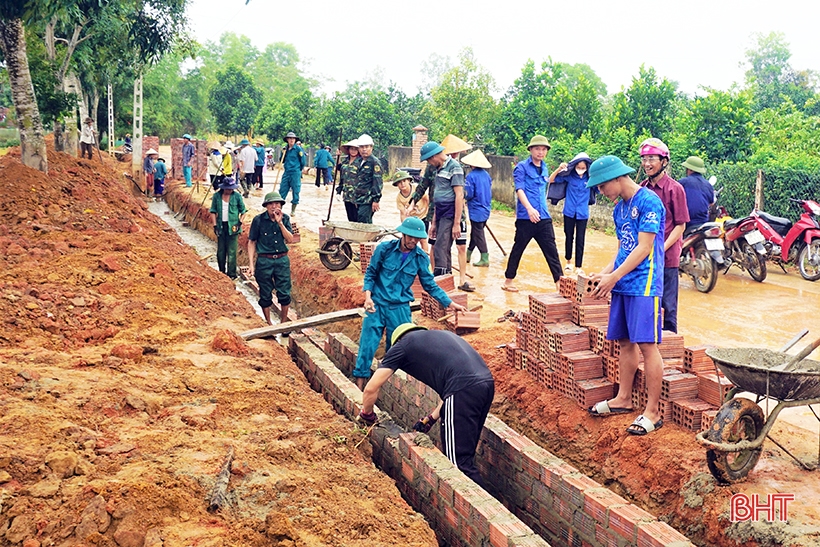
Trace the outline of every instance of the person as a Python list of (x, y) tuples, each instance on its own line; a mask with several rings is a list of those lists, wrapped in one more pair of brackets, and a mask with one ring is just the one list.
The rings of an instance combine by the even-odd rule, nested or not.
[(704, 161), (698, 156), (690, 156), (682, 164), (686, 169), (686, 176), (679, 181), (684, 190), (690, 219), (685, 230), (699, 226), (709, 221), (709, 208), (715, 201), (714, 187), (705, 179), (706, 168)]
[(332, 154), (330, 145), (325, 145), (325, 150), (327, 151), (329, 158), (328, 163), (327, 174), (328, 182), (333, 184), (334, 180), (335, 162)]
[(485, 227), (490, 215), (492, 195), (492, 178), (487, 170), (491, 168), (491, 165), (480, 149), (476, 150), (463, 158), (462, 163), (471, 167), (470, 172), (466, 175), (464, 189), (471, 227), (469, 245), (466, 252), (466, 258), (469, 263), (473, 251), (478, 248), (481, 256), (479, 260), (472, 264), (477, 267), (489, 267), (489, 253), (485, 235)]
[(355, 202), (355, 184), (358, 167), (360, 160), (358, 150), (358, 142), (356, 138), (341, 146), (341, 152), (345, 155), (340, 161), (336, 168), (339, 173), (339, 183), (336, 188), (336, 193), (342, 196), (348, 221), (353, 222), (357, 222), (358, 218), (358, 208)]
[(132, 149), (132, 138), (130, 133), (126, 133), (125, 137), (124, 138), (124, 147), (126, 147), (126, 150), (129, 151)]
[(663, 293), (664, 233), (665, 210), (662, 202), (654, 193), (638, 185), (627, 175), (636, 172), (615, 156), (607, 155), (594, 161), (589, 170), (588, 188), (598, 187), (603, 195), (613, 201), (619, 200), (613, 212), (618, 240), (618, 249), (614, 260), (599, 273), (591, 277), (598, 284), (591, 295), (604, 298), (611, 293), (611, 303), (606, 338), (610, 340), (618, 340), (620, 345), (618, 393), (614, 399), (601, 401), (587, 410), (594, 418), (633, 412), (632, 387), (639, 360), (639, 352), (643, 356), (646, 381), (647, 403), (643, 411), (626, 430), (632, 435), (645, 435), (663, 426), (658, 406), (662, 386), (663, 364), (658, 345), (662, 340), (659, 299)]
[(396, 327), (392, 335), (392, 344), (364, 391), (359, 420), (366, 425), (376, 424), (377, 419), (374, 408), (380, 389), (396, 370), (400, 369), (429, 386), (438, 394), (442, 401), (429, 415), (416, 423), (413, 428), (417, 431), (427, 433), (436, 421), (441, 420), (441, 436), (444, 454), (460, 470), (481, 487), (485, 485), (475, 465), (475, 454), (479, 439), (494, 396), (494, 379), (485, 361), (473, 347), (454, 333), (443, 330), (429, 330), (409, 322)]
[(677, 334), (677, 312), (680, 258), (682, 243), (682, 236), (689, 218), (685, 191), (681, 185), (665, 172), (670, 160), (669, 148), (658, 138), (649, 138), (642, 142), (639, 149), (643, 168), (647, 176), (640, 184), (656, 193), (664, 205), (666, 213), (664, 231), (665, 236), (664, 247), (665, 254), (662, 304), (663, 312), (663, 329)]
[[(395, 173), (391, 179), (393, 186), (398, 188), (399, 192), (396, 197), (396, 203), (402, 223), (406, 218), (413, 217), (421, 219), (424, 224), (425, 232), (429, 229), (428, 223), (424, 220), (428, 214), (429, 202), (426, 195), (416, 203), (412, 203), (413, 193), (412, 183), (413, 178), (409, 173), (400, 170)], [(422, 239), (420, 243), (424, 251), (428, 253), (427, 243), (427, 239)]]
[(224, 152), (222, 155), (222, 164), (221, 173), (223, 177), (232, 176), (235, 180), (234, 174), (233, 163), (233, 154), (234, 146), (231, 140), (227, 140), (224, 145)]
[(248, 198), (250, 189), (254, 186), (255, 174), (255, 164), (257, 157), (256, 151), (250, 145), (249, 140), (245, 138), (240, 141), (240, 147), (238, 157), (242, 175), (240, 181), (243, 192), (243, 197)]
[(299, 202), (299, 196), (301, 188), (301, 179), (302, 171), (306, 165), (306, 157), (303, 149), (297, 143), (297, 135), (292, 131), (287, 133), (284, 139), (287, 144), (282, 153), (280, 160), (283, 166), (283, 170), (282, 178), (280, 182), (279, 193), (283, 199), (287, 199), (288, 192), (292, 191), (293, 195), (291, 201), (291, 216), (295, 215), (296, 208)]
[(381, 162), (372, 154), (374, 143), (372, 138), (366, 134), (362, 134), (357, 140), (359, 153), (361, 159), (357, 167), (356, 180), (354, 186), (354, 202), (357, 207), (357, 222), (372, 224), (372, 218), (374, 213), (379, 211), (381, 195), (383, 187)]
[(281, 210), (286, 200), (276, 191), (266, 194), (262, 204), (266, 211), (258, 215), (253, 219), (248, 237), (249, 275), (254, 276), (259, 287), (259, 305), (262, 309), (265, 320), (271, 325), (270, 307), (272, 303), (272, 293), (275, 289), (280, 309), (280, 322), (287, 322), (289, 305), (291, 301), (291, 274), (287, 243), (291, 243), (293, 238), (292, 229), (289, 216)]
[(427, 237), (422, 221), (414, 216), (404, 220), (396, 229), (401, 235), (400, 239), (381, 243), (374, 251), (364, 276), (363, 289), (365, 296), (364, 307), (366, 314), (363, 320), (356, 365), (352, 375), (361, 390), (371, 374), (372, 360), (381, 341), (382, 333), (386, 331), (386, 345), (389, 350), (392, 333), (399, 325), (412, 321), (409, 303), (414, 300), (412, 285), (417, 275), (424, 290), (446, 308), (450, 308), (454, 311), (465, 311), (464, 307), (452, 301), (436, 283), (429, 269), (429, 257), (417, 246), (421, 239)]
[[(466, 200), (462, 207), (459, 223), (460, 237), (456, 238), (455, 242), (457, 253), (459, 280), (458, 289), (467, 292), (474, 292), (476, 288), (467, 279), (467, 267), (469, 260), (467, 256), (467, 211)], [(461, 153), (470, 149), (471, 147), (467, 142), (449, 133), (442, 141), (441, 145), (444, 146), (444, 153), (458, 162)], [(459, 162), (460, 167), (464, 170), (463, 165)]]
[(143, 162), (143, 169), (146, 179), (146, 185), (145, 192), (147, 196), (154, 189), (154, 165), (159, 153), (151, 147), (149, 150), (145, 152), (145, 156)]
[(222, 155), (219, 150), (220, 146), (218, 142), (213, 141), (208, 144), (209, 151), (208, 158), (208, 173), (211, 184), (214, 191), (218, 190), (224, 177), (223, 174), (223, 162)]
[(324, 184), (326, 188), (329, 181), (329, 172), (332, 161), (331, 156), (328, 150), (326, 150), (324, 144), (320, 142), (314, 156), (315, 178), (315, 184), (317, 188), (321, 187), (322, 179), (324, 179)]
[(464, 172), (459, 162), (444, 153), (445, 147), (434, 141), (429, 141), (420, 148), (420, 161), (426, 161), (434, 170), (435, 177), (431, 186), (431, 200), (434, 208), (433, 227), (431, 231), (435, 231), (435, 243), (433, 250), (435, 257), (434, 276), (450, 274), (452, 270), (451, 252), (453, 242), (461, 237), (461, 228), (460, 223), (455, 222), (455, 218), (461, 218), (464, 201)]
[(518, 163), (513, 172), (517, 200), (514, 243), (509, 257), (502, 289), (511, 292), (519, 292), (514, 282), (520, 261), (527, 246), (531, 240), (535, 239), (541, 250), (550, 270), (554, 283), (558, 281), (561, 275), (561, 266), (556, 245), (552, 220), (547, 210), (546, 191), (549, 176), (545, 159), (550, 147), (548, 140), (543, 135), (534, 135), (528, 146), (530, 157)]
[[(563, 269), (568, 273), (572, 273), (573, 240), (575, 244), (575, 258), (574, 265), (577, 273), (583, 275), (582, 267), (585, 243), (585, 234), (589, 216), (589, 206), (594, 200), (594, 192), (587, 188), (586, 184), (589, 178), (588, 171), (591, 159), (584, 151), (574, 157), (569, 163), (562, 163), (551, 173), (549, 181), (548, 198), (555, 204), (561, 199), (565, 199), (563, 214), (565, 241), (565, 253), (566, 265)], [(554, 193), (554, 189), (561, 188), (559, 195)]]
[(222, 179), (219, 190), (213, 194), (210, 210), (211, 220), (217, 240), (217, 259), (219, 271), (232, 279), (237, 278), (237, 259), (238, 237), (242, 230), (242, 225), (247, 209), (240, 193), (236, 192), (239, 185), (232, 176), (227, 176)]
[(192, 172), (195, 153), (195, 148), (192, 142), (193, 138), (187, 133), (182, 136), (185, 141), (182, 148), (182, 156), (183, 174), (186, 187), (192, 187)]
[(153, 182), (154, 199), (159, 200), (164, 194), (164, 185), (168, 170), (164, 158), (158, 156), (154, 166), (154, 184)]
[(81, 131), (80, 141), (81, 153), (81, 158), (85, 158), (87, 153), (88, 159), (93, 159), (93, 152), (96, 141), (96, 133), (93, 127), (93, 118), (87, 117), (84, 121)]
[(266, 151), (264, 145), (261, 141), (256, 141), (254, 144), (254, 150), (257, 156), (254, 166), (255, 168), (254, 172), (255, 178), (255, 187), (262, 190), (264, 185), (263, 179), (263, 175), (266, 159)]

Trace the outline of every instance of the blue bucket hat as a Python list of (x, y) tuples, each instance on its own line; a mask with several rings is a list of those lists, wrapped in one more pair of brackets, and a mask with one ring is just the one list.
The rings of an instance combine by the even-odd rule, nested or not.
[(245, 138), (246, 139), (242, 139), (239, 144), (242, 145), (248, 145), (250, 144), (249, 140)]
[(403, 221), (401, 225), (396, 228), (397, 231), (408, 236), (422, 239), (427, 238), (427, 233), (425, 229), (424, 224), (418, 217), (408, 217)]
[(425, 161), (437, 154), (445, 150), (445, 147), (434, 141), (429, 141), (423, 145), (420, 150), (420, 161)]
[(186, 133), (186, 134), (183, 135), (184, 140), (185, 139), (192, 140), (192, 136), (191, 135)]
[(229, 190), (227, 189), (233, 190), (238, 189), (239, 185), (235, 179), (231, 176), (225, 177), (220, 185), (220, 190)]
[(636, 170), (625, 165), (620, 158), (612, 155), (607, 155), (595, 160), (591, 165), (588, 171), (590, 177), (586, 185), (587, 188), (591, 188), (627, 174), (634, 173)]

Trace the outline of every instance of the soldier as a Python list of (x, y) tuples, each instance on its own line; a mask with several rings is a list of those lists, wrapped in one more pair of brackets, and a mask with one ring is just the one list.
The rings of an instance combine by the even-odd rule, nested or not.
[(301, 174), (306, 165), (306, 156), (302, 147), (297, 144), (297, 137), (295, 133), (290, 131), (284, 139), (287, 145), (282, 154), (280, 161), (283, 165), (284, 172), (280, 184), (279, 193), (283, 199), (286, 199), (289, 191), (293, 190), (293, 195), (291, 203), (291, 216), (295, 215), (296, 208), (299, 202), (299, 196), (301, 188)]
[(282, 208), (285, 201), (278, 192), (271, 192), (266, 195), (262, 204), (266, 211), (255, 217), (252, 222), (248, 237), (249, 274), (255, 277), (259, 287), (259, 303), (266, 321), (271, 325), (270, 308), (272, 301), (272, 290), (276, 290), (278, 302), (281, 308), (280, 322), (286, 322), (291, 298), (291, 275), (287, 244), (293, 240), (291, 223), (288, 215), (283, 213)]
[(355, 202), (355, 185), (358, 167), (360, 160), (358, 152), (358, 142), (356, 138), (341, 146), (341, 151), (345, 155), (336, 166), (336, 170), (339, 175), (336, 179), (340, 182), (336, 188), (336, 193), (342, 195), (348, 221), (355, 222), (358, 220), (358, 208)]
[(372, 154), (374, 141), (368, 134), (363, 134), (357, 140), (359, 153), (361, 157), (361, 162), (358, 167), (354, 191), (354, 200), (357, 206), (358, 222), (371, 224), (373, 214), (379, 210), (379, 202), (381, 197), (383, 185), (382, 176), (382, 167), (380, 161)]

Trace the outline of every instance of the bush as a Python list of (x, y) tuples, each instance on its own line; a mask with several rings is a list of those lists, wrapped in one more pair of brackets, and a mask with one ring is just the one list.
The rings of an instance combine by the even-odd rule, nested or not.
[(19, 131), (15, 128), (0, 128), (0, 148), (6, 148), (20, 145)]

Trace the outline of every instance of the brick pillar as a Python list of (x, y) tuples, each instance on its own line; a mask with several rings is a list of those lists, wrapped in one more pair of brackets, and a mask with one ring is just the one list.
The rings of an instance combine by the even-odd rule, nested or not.
[(422, 168), (422, 163), (420, 160), (420, 149), (428, 140), (428, 129), (421, 125), (419, 125), (413, 128), (414, 134), (412, 144), (412, 154), (411, 167), (416, 168)]

